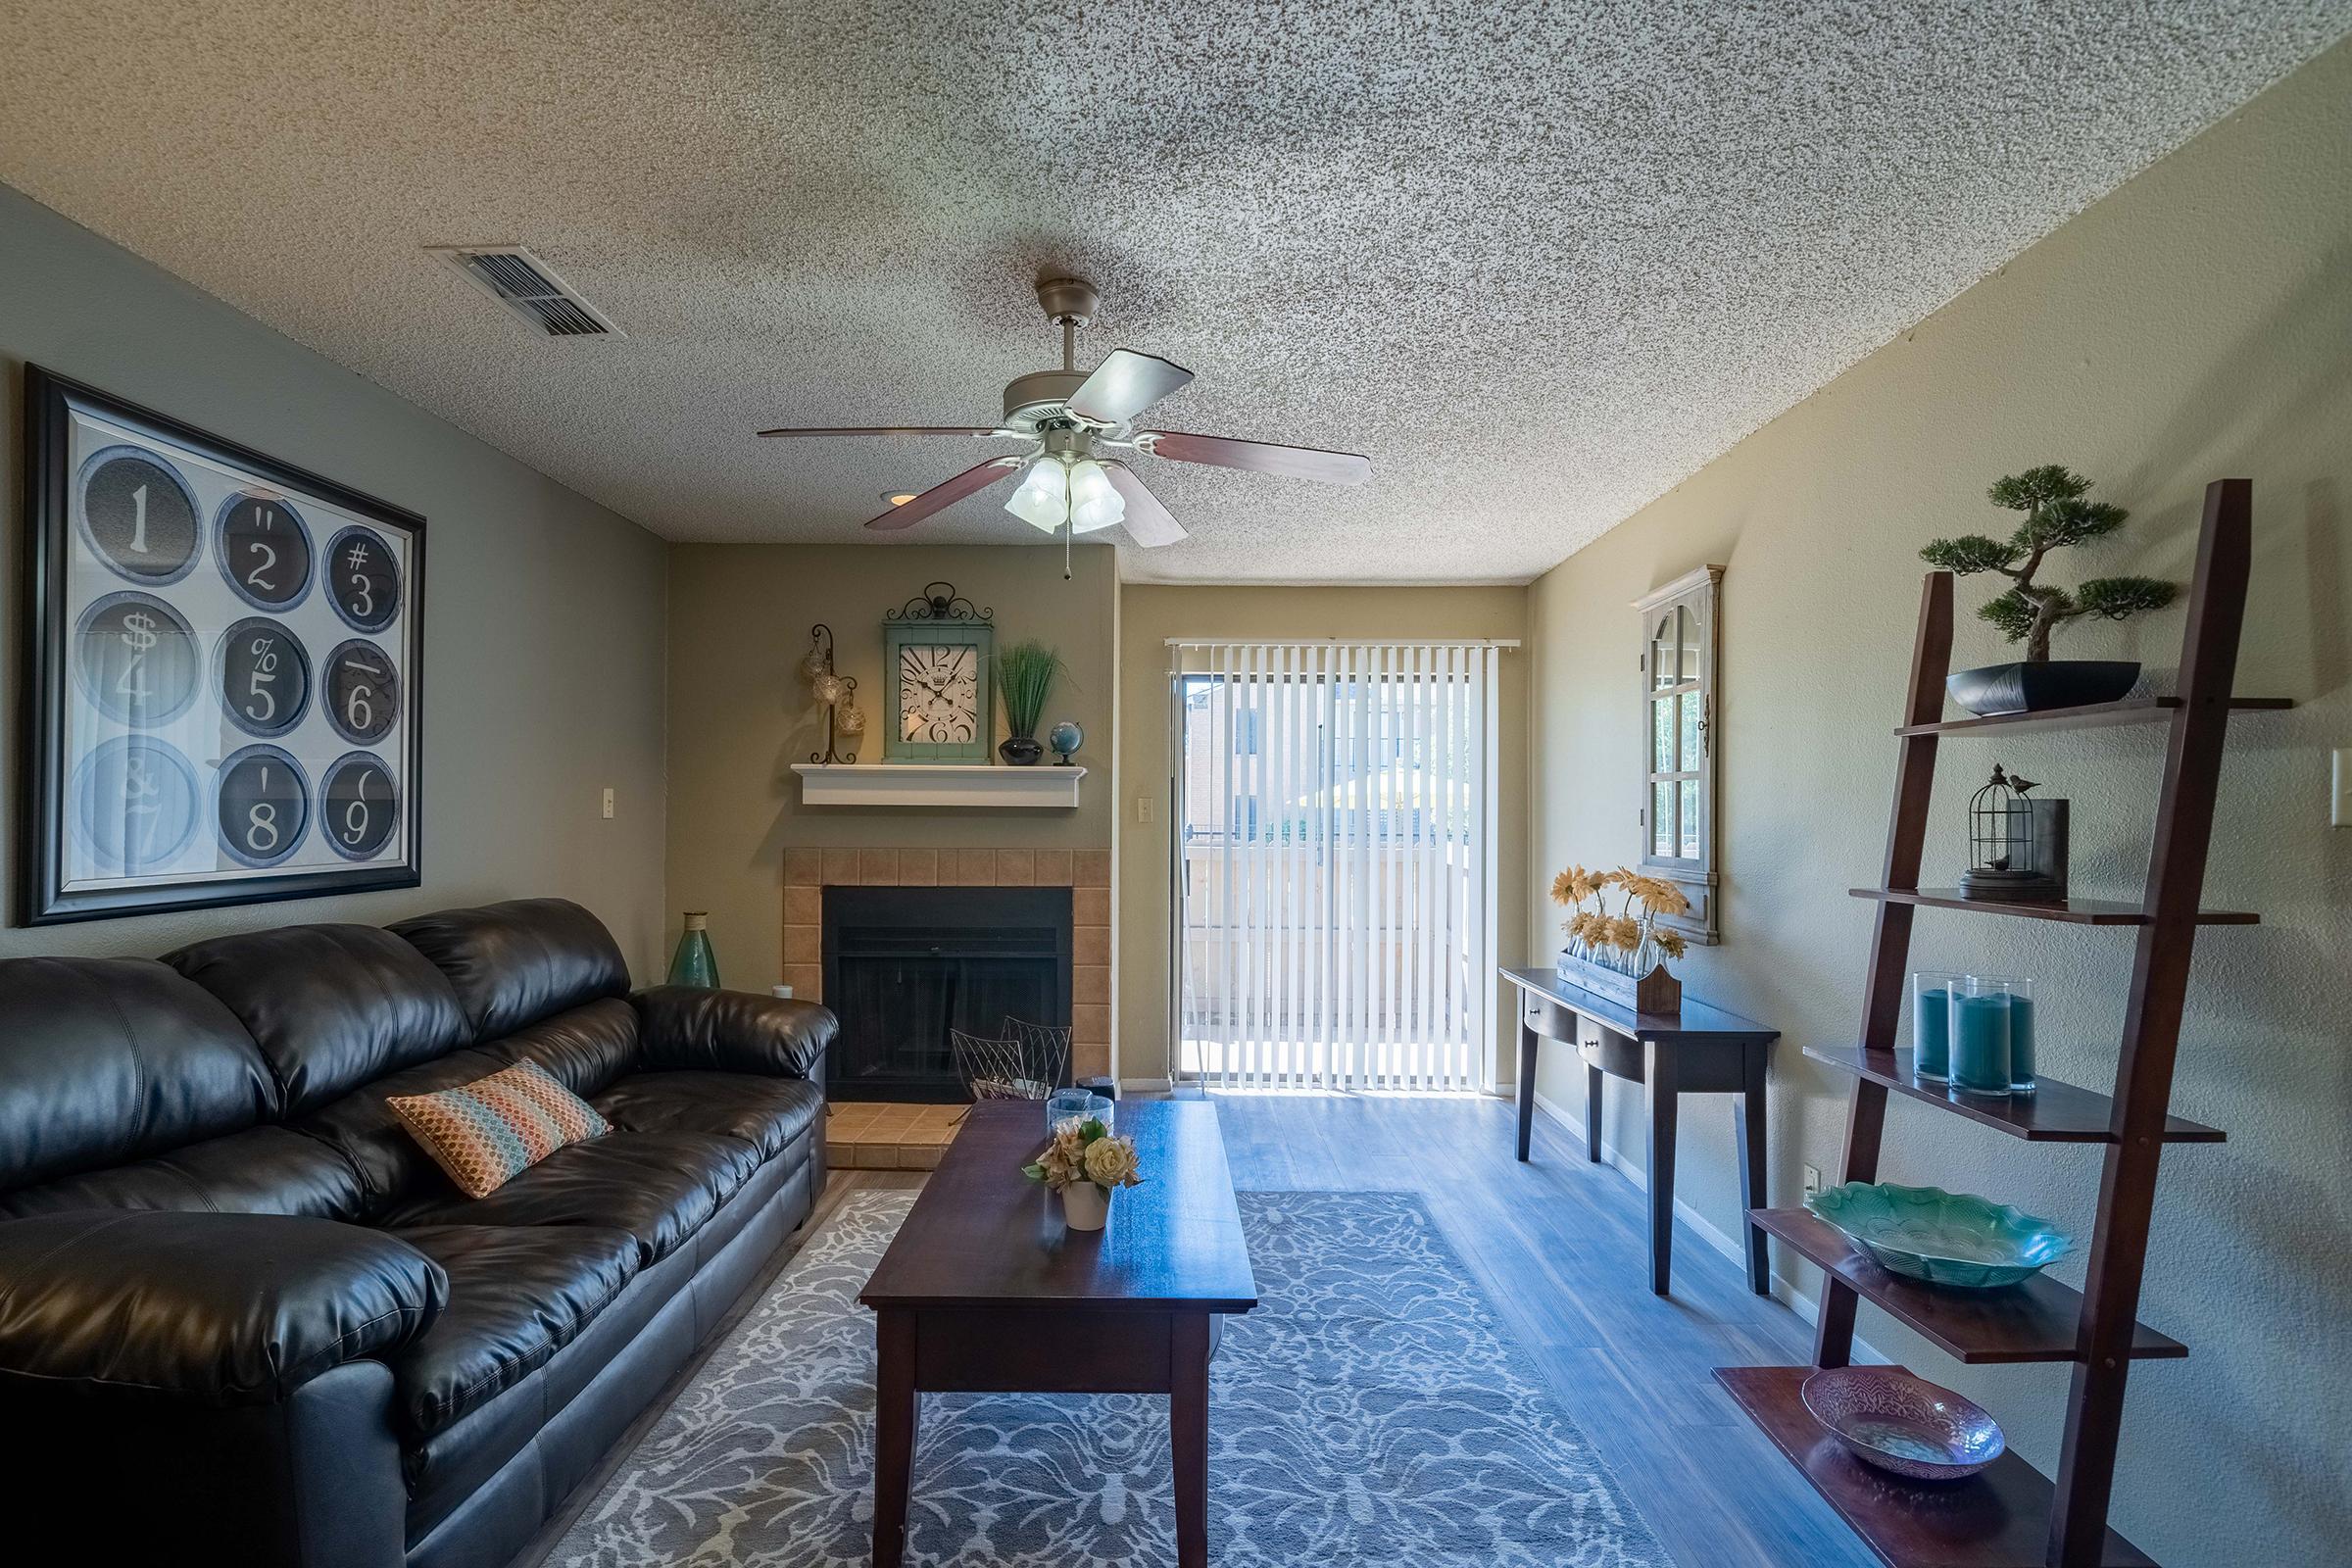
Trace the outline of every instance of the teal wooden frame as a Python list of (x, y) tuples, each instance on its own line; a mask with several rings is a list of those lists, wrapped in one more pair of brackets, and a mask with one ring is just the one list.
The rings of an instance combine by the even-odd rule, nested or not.
[[(884, 623), (886, 731), (883, 750), (885, 761), (924, 763), (985, 763), (990, 760), (995, 718), (994, 626), (983, 620), (910, 620)], [(976, 651), (976, 685), (979, 712), (974, 741), (967, 743), (936, 743), (904, 740), (901, 735), (900, 679), (901, 649), (909, 646), (967, 646)]]

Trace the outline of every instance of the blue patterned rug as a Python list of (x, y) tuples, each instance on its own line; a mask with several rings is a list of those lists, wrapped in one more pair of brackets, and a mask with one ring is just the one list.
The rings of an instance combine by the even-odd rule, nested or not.
[[(1262, 1306), (1229, 1325), (1211, 1374), (1209, 1530), (1210, 1560), (1222, 1568), (1351, 1568), (1362, 1563), (1466, 1568), (1667, 1568), (1669, 1559), (1583, 1436), (1522, 1366), (1492, 1308), (1411, 1194), (1280, 1194), (1240, 1198)], [(913, 1200), (911, 1192), (853, 1194), (723, 1344), (549, 1557), (548, 1564), (583, 1568), (856, 1568), (869, 1562), (874, 1338), (871, 1318), (854, 1299)], [(954, 1568), (1152, 1568), (1174, 1561), (1172, 1489), (1163, 1396), (924, 1396), (909, 1520), (908, 1564)]]

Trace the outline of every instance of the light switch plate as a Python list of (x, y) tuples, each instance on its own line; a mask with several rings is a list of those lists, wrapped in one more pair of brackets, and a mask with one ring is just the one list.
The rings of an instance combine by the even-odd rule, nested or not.
[(610, 820), (613, 818), (615, 813), (615, 791), (608, 786), (602, 792), (602, 815), (604, 819)]
[(1141, 796), (1136, 799), (1136, 821), (1140, 824), (1152, 824), (1154, 819), (1154, 800), (1149, 796)]
[(1803, 1196), (1808, 1199), (1819, 1196), (1822, 1189), (1822, 1177), (1818, 1167), (1807, 1163), (1803, 1168)]

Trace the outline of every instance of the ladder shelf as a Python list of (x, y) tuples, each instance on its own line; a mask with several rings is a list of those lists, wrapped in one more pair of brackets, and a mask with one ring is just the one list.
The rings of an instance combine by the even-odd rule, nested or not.
[[(2132, 1360), (2185, 1356), (2188, 1348), (2136, 1321), (2160, 1155), (2165, 1145), (2221, 1143), (2221, 1131), (2170, 1114), (2171, 1088), (2193, 945), (2200, 927), (2253, 925), (2257, 914), (2200, 906), (2229, 714), (2289, 708), (2287, 699), (2231, 697), (2251, 559), (2251, 481), (2224, 478), (2207, 486), (2177, 695), (2031, 713), (1944, 719), (1952, 632), (1952, 574), (1927, 573), (1902, 719), (1888, 833), (1877, 886), (1850, 891), (1877, 904), (1857, 1046), (1805, 1051), (1808, 1056), (1852, 1073), (1841, 1180), (1876, 1181), (1889, 1094), (1941, 1107), (2024, 1141), (2099, 1145), (2103, 1167), (2082, 1290), (2038, 1277), (2002, 1292), (1953, 1292), (1889, 1275), (1806, 1209), (1749, 1209), (1750, 1221), (1825, 1270), (1811, 1367), (1716, 1368), (1732, 1396), (1884, 1560), (1897, 1568), (1986, 1564), (2048, 1568), (2151, 1563), (2107, 1525), (2128, 1375)], [(1939, 738), (1988, 731), (2085, 729), (2139, 722), (2169, 727), (2147, 879), (2138, 902), (1996, 903), (1918, 886)], [(2132, 929), (2135, 945), (2112, 1094), (2046, 1080), (2032, 1098), (1977, 1100), (1913, 1078), (1909, 1052), (1893, 1050), (1905, 995), (1912, 924), (1921, 906)], [(2072, 1365), (2065, 1431), (2054, 1479), (2010, 1454), (1963, 1483), (1908, 1484), (1858, 1463), (1806, 1412), (1799, 1391), (1811, 1370), (1849, 1364), (1859, 1300), (1869, 1299), (1964, 1363), (2054, 1361)]]

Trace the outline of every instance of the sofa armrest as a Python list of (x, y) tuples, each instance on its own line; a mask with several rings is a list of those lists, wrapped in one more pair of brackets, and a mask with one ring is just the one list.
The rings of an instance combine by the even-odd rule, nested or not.
[(815, 1004), (740, 992), (662, 985), (642, 990), (633, 998), (640, 1013), (642, 1057), (646, 1068), (658, 1070), (717, 1070), (808, 1078), (839, 1029), (834, 1013)]
[(303, 1384), (339, 1364), (380, 1355), (419, 1336), (448, 1301), (448, 1280), (441, 1268), (417, 1250), (385, 1233), (318, 1218), (233, 1213), (97, 1210), (0, 1221), (0, 1384), (20, 1380), (158, 1395), (218, 1406), (281, 1402)]

